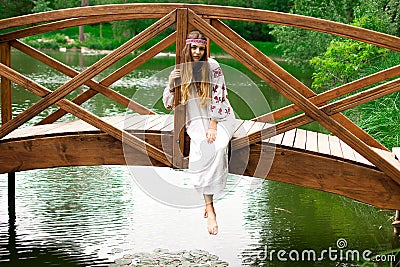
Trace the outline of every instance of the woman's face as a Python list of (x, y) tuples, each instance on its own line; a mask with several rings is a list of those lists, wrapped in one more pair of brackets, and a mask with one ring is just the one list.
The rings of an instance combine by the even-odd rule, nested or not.
[(198, 61), (202, 58), (205, 52), (206, 46), (201, 44), (191, 44), (190, 49), (191, 47), (191, 54), (193, 61), (197, 62)]

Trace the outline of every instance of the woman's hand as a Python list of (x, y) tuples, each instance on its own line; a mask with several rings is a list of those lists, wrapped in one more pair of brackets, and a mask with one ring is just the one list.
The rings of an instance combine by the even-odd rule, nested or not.
[(174, 82), (176, 81), (174, 80), (181, 78), (181, 74), (180, 69), (174, 68), (176, 69), (172, 70), (169, 76), (169, 80), (170, 88), (171, 89), (175, 86)]
[(206, 132), (206, 137), (208, 141), (208, 143), (211, 143), (215, 141), (216, 140), (217, 130), (217, 121), (211, 118), (209, 127)]
[(206, 132), (206, 137), (208, 141), (208, 143), (211, 143), (215, 141), (216, 140), (217, 130), (213, 128), (208, 128)]

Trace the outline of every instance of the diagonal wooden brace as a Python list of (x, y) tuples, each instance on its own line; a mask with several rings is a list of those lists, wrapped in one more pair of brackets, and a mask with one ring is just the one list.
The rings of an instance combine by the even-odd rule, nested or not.
[[(91, 88), (89, 93), (84, 92), (83, 94), (91, 95), (92, 98), (96, 93), (100, 93), (122, 105), (126, 107), (131, 107), (132, 109), (140, 114), (154, 114), (154, 112), (139, 104), (133, 101), (121, 94), (107, 87), (113, 83), (107, 84), (103, 84), (97, 82), (93, 80), (87, 80), (84, 84)], [(27, 45), (19, 41), (15, 41), (10, 44), (17, 49), (50, 66), (64, 74), (73, 78), (80, 73), (70, 67), (62, 63)], [(55, 121), (61, 117), (57, 117), (53, 121), (49, 121), (46, 123), (51, 123)], [(71, 102), (78, 103), (75, 99)]]
[[(373, 100), (398, 91), (400, 90), (400, 79), (397, 79), (370, 89), (326, 105), (319, 108), (330, 116), (334, 115), (338, 113)], [(232, 141), (232, 149), (234, 150), (239, 149), (250, 144), (256, 143), (271, 137), (288, 131), (297, 128), (314, 121), (313, 119), (305, 114), (299, 115), (269, 126), (257, 132), (255, 132), (247, 136), (238, 138)]]
[(142, 45), (147, 41), (153, 38), (173, 24), (176, 18), (175, 10), (156, 22), (151, 26), (103, 58), (57, 89), (40, 100), (35, 104), (10, 121), (3, 125), (0, 129), (0, 139), (29, 120), (34, 117), (47, 108), (60, 100), (80, 86), (100, 73), (116, 62)]
[(229, 38), (222, 34), (196, 14), (189, 10), (189, 21), (218, 45), (230, 54), (245, 66), (251, 70), (275, 89), (300, 108), (309, 116), (320, 123), (324, 127), (337, 136), (381, 170), (400, 185), (400, 163), (396, 164), (382, 156), (330, 116), (326, 114), (294, 88), (275, 75), (262, 64), (237, 45)]
[[(232, 40), (234, 39), (236, 44), (242, 48), (243, 50), (254, 58), (255, 58), (276, 76), (283, 80), (286, 83), (303, 95), (304, 97), (309, 98), (317, 96), (312, 90), (297, 79), (267, 56), (261, 52), (251, 44), (219, 20), (213, 20), (212, 26), (213, 26), (219, 31), (226, 36), (232, 36)], [(345, 128), (349, 130), (366, 143), (370, 146), (373, 146), (381, 149), (388, 150), (381, 144), (371, 136), (341, 113), (338, 113), (333, 116), (336, 120), (340, 121)]]
[[(103, 120), (97, 116), (85, 110), (78, 105), (66, 99), (61, 99), (55, 104), (64, 110), (92, 125), (102, 131), (105, 132), (124, 143), (158, 161), (163, 163), (167, 166), (171, 166), (172, 156), (166, 154), (161, 150), (124, 130), (121, 130)], [(37, 95), (42, 97), (48, 95), (51, 91), (48, 89), (21, 75), (3, 64), (0, 64), (0, 75), (10, 80), (31, 91)]]

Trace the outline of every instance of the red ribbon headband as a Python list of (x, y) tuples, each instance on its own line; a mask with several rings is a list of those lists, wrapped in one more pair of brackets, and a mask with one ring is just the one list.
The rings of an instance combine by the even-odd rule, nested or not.
[(207, 43), (207, 41), (202, 39), (186, 39), (186, 44), (201, 44), (206, 45)]

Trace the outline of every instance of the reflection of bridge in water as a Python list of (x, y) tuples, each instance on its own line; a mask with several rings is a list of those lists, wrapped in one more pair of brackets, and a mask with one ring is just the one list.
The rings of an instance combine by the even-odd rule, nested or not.
[[(183, 131), (185, 118), (184, 107), (176, 108), (174, 115), (159, 115), (109, 88), (116, 81), (176, 42), (178, 63), (187, 32), (194, 28), (203, 32), (218, 45), (292, 102), (293, 104), (252, 120), (238, 120), (236, 133), (231, 145), (235, 157), (230, 158), (230, 172), (289, 183), (345, 196), (383, 208), (400, 209), (400, 163), (389, 150), (344, 116), (341, 112), (399, 90), (399, 79), (385, 81), (400, 75), (400, 66), (393, 67), (318, 95), (311, 90), (242, 38), (219, 20), (226, 19), (278, 24), (308, 29), (350, 38), (400, 52), (400, 38), (334, 22), (314, 18), (261, 10), (216, 6), (173, 4), (130, 4), (126, 5), (94, 6), (48, 12), (1, 20), (0, 30), (19, 28), (0, 35), (1, 49), (1, 62), (0, 66), (2, 101), (1, 107), (3, 124), (0, 130), (0, 173), (9, 173), (10, 197), (13, 197), (13, 173), (25, 170), (63, 166), (115, 164), (126, 164), (164, 166), (183, 168), (187, 163), (188, 140)], [(18, 39), (24, 37), (74, 26), (121, 20), (159, 18), (157, 22), (85, 70), (80, 73), (50, 57), (22, 43)], [(12, 69), (11, 62), (11, 46), (72, 78), (53, 92)], [(134, 111), (134, 115), (101, 118), (83, 109), (80, 105), (99, 93)], [(92, 79), (113, 64), (175, 24), (176, 31), (98, 83)], [(11, 82), (18, 84), (43, 98), (12, 119)], [(61, 108), (34, 126), (20, 127), (53, 104)], [(328, 135), (300, 129), (304, 124), (317, 121), (334, 135)], [(91, 88), (71, 101), (64, 97), (83, 84)], [(68, 112), (80, 120), (68, 122), (55, 122)], [(181, 97), (177, 89), (175, 100)], [(356, 90), (360, 93), (347, 96)], [(273, 119), (281, 121), (273, 124)]]

